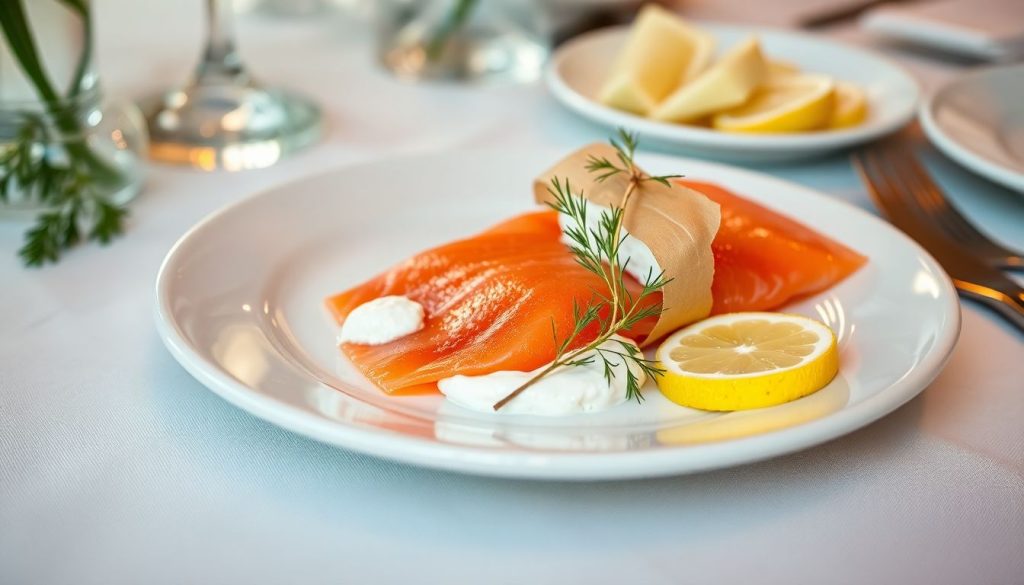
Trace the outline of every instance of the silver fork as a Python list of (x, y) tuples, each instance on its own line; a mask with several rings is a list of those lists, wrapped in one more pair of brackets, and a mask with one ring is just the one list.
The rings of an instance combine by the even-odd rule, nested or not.
[(997, 311), (1024, 332), (1024, 289), (996, 267), (973, 255), (968, 248), (948, 235), (927, 212), (914, 191), (914, 185), (908, 181), (903, 160), (892, 155), (889, 148), (878, 145), (854, 153), (851, 161), (864, 180), (876, 204), (892, 223), (928, 250), (948, 274), (961, 295), (979, 302)]
[(888, 163), (899, 171), (921, 210), (932, 222), (951, 238), (963, 246), (967, 252), (994, 267), (1015, 270), (1024, 270), (1024, 253), (1010, 249), (994, 241), (971, 224), (945, 195), (932, 179), (905, 141), (899, 137), (892, 137), (870, 148), (887, 159)]

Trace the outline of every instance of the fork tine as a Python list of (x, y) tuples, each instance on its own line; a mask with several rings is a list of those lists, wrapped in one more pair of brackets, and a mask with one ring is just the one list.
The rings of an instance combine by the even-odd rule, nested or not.
[(915, 195), (915, 190), (910, 182), (904, 169), (905, 159), (897, 149), (890, 145), (878, 150), (871, 150), (870, 157), (876, 181), (884, 187), (884, 191), (879, 195), (884, 199), (903, 202), (900, 206), (905, 212), (910, 213), (927, 222), (934, 224), (935, 220), (927, 206), (922, 204)]
[(886, 159), (893, 168), (893, 172), (901, 177), (909, 195), (917, 201), (919, 206), (930, 219), (952, 231), (954, 236), (961, 235), (961, 231), (949, 221), (945, 210), (944, 199), (935, 197), (932, 191), (925, 183), (923, 175), (924, 171), (918, 162), (905, 147), (901, 147), (894, 142), (889, 145)]
[(953, 236), (967, 244), (984, 245), (989, 243), (988, 238), (967, 221), (955, 206), (949, 201), (928, 176), (922, 164), (914, 158), (907, 148), (902, 148), (903, 161), (909, 173), (910, 182), (918, 199), (929, 213), (933, 217), (944, 225)]
[(906, 182), (904, 174), (899, 172), (900, 166), (900, 159), (893, 155), (891, 147), (877, 151), (871, 151), (871, 156), (876, 173), (876, 179), (886, 186), (886, 198), (897, 200), (902, 200), (906, 202), (905, 208), (913, 212), (923, 219), (930, 220), (930, 215), (916, 201), (909, 186)]
[[(875, 194), (879, 199), (897, 201), (905, 198), (907, 190), (900, 180), (899, 175), (891, 170), (888, 163), (890, 160), (885, 149), (869, 149), (858, 153), (863, 171), (869, 176), (871, 184), (875, 186), (876, 190)], [(910, 205), (902, 205), (901, 207), (920, 216), (919, 206), (912, 204)], [(879, 206), (883, 208), (887, 206)], [(922, 216), (926, 220), (926, 216)]]
[(876, 169), (887, 178), (890, 188), (899, 191), (898, 196), (914, 203), (911, 207), (955, 240), (970, 249), (972, 254), (982, 257), (991, 264), (1009, 268), (1024, 268), (1024, 257), (1019, 253), (1008, 249), (992, 240), (967, 220), (934, 182), (911, 149), (896, 136), (868, 149), (876, 159)]
[(967, 246), (977, 255), (984, 256), (990, 261), (1006, 267), (1024, 267), (1024, 260), (1019, 252), (1009, 249), (993, 240), (968, 220), (960, 211), (954, 203), (947, 198), (940, 188), (931, 178), (924, 166), (911, 155), (913, 182), (919, 188), (915, 190), (919, 197), (934, 202), (929, 208), (930, 214), (947, 227), (947, 232)]
[(921, 212), (920, 206), (912, 200), (908, 200), (906, 185), (901, 181), (899, 173), (894, 172), (890, 165), (891, 160), (887, 155), (887, 148), (870, 148), (854, 153), (854, 159), (862, 173), (866, 176), (868, 184), (872, 187), (870, 192), (875, 201), (878, 208), (886, 213), (891, 221), (898, 222), (899, 218), (893, 215), (897, 209), (901, 212), (916, 215), (919, 219), (927, 221), (929, 217)]

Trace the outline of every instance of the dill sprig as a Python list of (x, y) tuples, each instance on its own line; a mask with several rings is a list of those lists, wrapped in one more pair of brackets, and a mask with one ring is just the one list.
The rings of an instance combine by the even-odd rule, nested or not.
[[(493, 406), (494, 410), (498, 410), (532, 385), (560, 368), (590, 365), (600, 358), (605, 378), (610, 385), (616, 374), (614, 368), (626, 364), (626, 399), (642, 400), (639, 378), (630, 364), (652, 378), (664, 374), (654, 361), (646, 359), (637, 346), (625, 340), (613, 337), (618, 333), (629, 330), (645, 319), (660, 315), (664, 309), (658, 304), (644, 304), (644, 300), (670, 282), (663, 271), (657, 274), (649, 272), (638, 295), (634, 296), (625, 285), (624, 277), (629, 260), (620, 259), (621, 246), (628, 236), (622, 234), (625, 215), (630, 198), (642, 183), (651, 180), (671, 187), (669, 180), (680, 175), (648, 176), (633, 163), (637, 144), (636, 136), (620, 129), (618, 139), (613, 138), (609, 141), (616, 151), (617, 163), (602, 157), (591, 156), (587, 162), (587, 171), (597, 174), (596, 181), (602, 182), (613, 176), (623, 174), (627, 176), (627, 187), (620, 205), (602, 212), (595, 229), (587, 219), (587, 201), (582, 193), (574, 195), (567, 179), (552, 178), (548, 191), (553, 199), (552, 208), (571, 219), (562, 230), (570, 242), (570, 249), (578, 265), (602, 279), (606, 290), (594, 290), (591, 302), (585, 307), (573, 302), (573, 328), (565, 338), (560, 339), (552, 319), (552, 334), (555, 346), (555, 360)], [(577, 349), (572, 349), (582, 334), (596, 324), (600, 331), (594, 340)], [(610, 341), (615, 341), (611, 349), (603, 346)]]

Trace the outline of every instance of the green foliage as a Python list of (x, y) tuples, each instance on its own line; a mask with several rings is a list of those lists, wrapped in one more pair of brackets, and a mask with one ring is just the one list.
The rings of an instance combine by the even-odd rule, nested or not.
[(15, 190), (28, 200), (43, 204), (46, 210), (39, 215), (34, 226), (28, 230), (19, 255), (27, 266), (40, 266), (48, 262), (57, 262), (62, 252), (84, 239), (107, 243), (122, 232), (127, 211), (106, 199), (103, 192), (124, 183), (121, 174), (93, 152), (82, 136), (84, 129), (77, 110), (80, 93), (90, 57), (92, 32), (87, 0), (57, 0), (82, 19), (85, 36), (85, 49), (76, 70), (69, 94), (65, 99), (57, 93), (45, 72), (21, 0), (4, 0), (0, 5), (0, 30), (23, 72), (32, 83), (46, 109), (46, 115), (53, 125), (52, 131), (41, 113), (26, 115), (13, 143), (0, 153), (0, 202), (8, 202)]
[(43, 204), (47, 209), (37, 217), (35, 225), (25, 233), (25, 241), (18, 254), (27, 266), (41, 266), (48, 262), (57, 262), (62, 252), (86, 239), (106, 244), (123, 231), (127, 211), (111, 203), (96, 189), (95, 178), (88, 167), (79, 159), (69, 156), (66, 161), (55, 161), (54, 153), (42, 145), (52, 143), (42, 119), (38, 117), (28, 117), (19, 132), (15, 144), (0, 156), (0, 200), (9, 201), (12, 193), (17, 189), (26, 198)]

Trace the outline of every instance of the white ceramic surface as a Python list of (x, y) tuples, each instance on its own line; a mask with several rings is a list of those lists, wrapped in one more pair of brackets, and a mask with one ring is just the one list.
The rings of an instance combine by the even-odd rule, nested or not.
[(710, 129), (656, 121), (608, 107), (598, 102), (596, 96), (620, 47), (628, 34), (628, 27), (616, 27), (594, 31), (567, 42), (556, 51), (546, 73), (548, 87), (555, 97), (567, 107), (582, 116), (607, 127), (623, 127), (639, 133), (649, 145), (653, 141), (679, 152), (709, 158), (734, 161), (765, 162), (812, 158), (872, 140), (900, 128), (913, 118), (919, 95), (918, 85), (907, 73), (884, 57), (863, 49), (796, 32), (754, 27), (708, 24), (700, 24), (716, 37), (719, 53), (751, 35), (758, 35), (767, 57), (796, 64), (802, 71), (821, 73), (858, 84), (866, 91), (869, 101), (869, 116), (863, 124), (854, 128), (806, 133), (776, 134), (748, 134), (726, 133)]
[(947, 84), (930, 97), (921, 107), (920, 118), (923, 129), (934, 144), (948, 156), (976, 173), (1016, 191), (1024, 194), (1024, 64), (989, 68), (965, 75)]
[(950, 282), (934, 261), (908, 238), (867, 213), (804, 188), (769, 177), (697, 160), (642, 155), (640, 163), (654, 173), (678, 173), (715, 181), (821, 229), (870, 257), (870, 264), (834, 289), (790, 306), (786, 310), (820, 318), (836, 329), (841, 345), (842, 372), (830, 386), (802, 400), (774, 408), (732, 414), (712, 414), (675, 406), (649, 387), (643, 404), (630, 403), (603, 413), (554, 420), (473, 413), (448, 404), (438, 396), (387, 397), (361, 377), (335, 348), (336, 328), (322, 306), (323, 297), (360, 282), (418, 250), (479, 231), (490, 224), (531, 207), (530, 181), (560, 153), (528, 151), (452, 153), (382, 161), (335, 171), (270, 190), (220, 211), (194, 227), (171, 249), (160, 271), (157, 284), (157, 324), (168, 349), (191, 374), (231, 403), (273, 423), (327, 443), (419, 465), (500, 476), (577, 479), (624, 478), (685, 473), (754, 461), (818, 444), (874, 421), (912, 398), (936, 376), (956, 342), (961, 311)]

